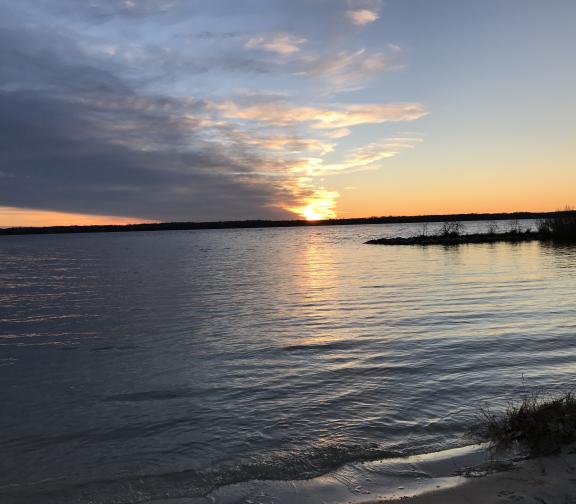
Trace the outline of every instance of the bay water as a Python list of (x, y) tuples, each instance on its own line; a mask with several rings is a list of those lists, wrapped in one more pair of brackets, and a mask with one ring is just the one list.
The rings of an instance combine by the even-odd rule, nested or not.
[[(365, 240), (387, 236), (410, 236), (421, 231), (418, 224), (0, 237), (0, 503), (132, 503), (169, 498), (201, 499), (224, 486), (255, 480), (300, 480), (325, 474), (344, 465), (452, 449), (471, 443), (465, 434), (483, 404), (498, 408), (526, 392), (567, 390), (576, 383), (576, 248), (536, 242), (433, 246), (365, 246)], [(482, 231), (489, 223), (465, 223), (466, 232)]]

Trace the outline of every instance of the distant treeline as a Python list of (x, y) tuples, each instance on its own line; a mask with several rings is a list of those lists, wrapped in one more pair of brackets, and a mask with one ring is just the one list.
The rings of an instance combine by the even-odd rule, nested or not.
[(496, 214), (482, 213), (442, 215), (407, 216), (392, 216), (340, 219), (330, 219), (317, 221), (291, 220), (274, 221), (270, 220), (221, 221), (215, 222), (180, 222), (113, 225), (67, 226), (35, 227), (17, 227), (0, 229), (0, 235), (48, 234), (71, 233), (93, 233), (116, 232), (192, 230), (247, 228), (294, 227), (381, 224), (418, 223), (456, 221), (505, 220), (538, 219), (544, 219), (556, 214), (556, 212), (539, 213), (523, 212), (501, 213)]

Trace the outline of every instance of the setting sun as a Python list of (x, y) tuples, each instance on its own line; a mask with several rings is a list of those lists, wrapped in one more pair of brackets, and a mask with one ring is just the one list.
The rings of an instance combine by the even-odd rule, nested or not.
[(322, 190), (318, 190), (314, 196), (306, 200), (304, 206), (295, 208), (290, 208), (289, 210), (303, 217), (308, 221), (315, 221), (336, 218), (337, 215), (335, 209), (337, 197), (338, 199), (339, 194), (335, 192)]
[(325, 218), (326, 218), (323, 214), (316, 210), (313, 206), (308, 206), (310, 207), (305, 207), (301, 212), (305, 219), (309, 221), (321, 220)]

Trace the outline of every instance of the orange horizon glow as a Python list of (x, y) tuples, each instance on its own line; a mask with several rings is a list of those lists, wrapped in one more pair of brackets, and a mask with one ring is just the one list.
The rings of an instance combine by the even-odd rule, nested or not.
[[(340, 218), (398, 217), (411, 216), (469, 214), (493, 214), (523, 212), (541, 213), (558, 211), (563, 209), (568, 205), (562, 204), (549, 207), (529, 208), (522, 208), (512, 207), (487, 210), (483, 208), (469, 207), (458, 209), (451, 207), (439, 207), (418, 212), (410, 211), (355, 213), (357, 212), (337, 212), (330, 208), (331, 201), (321, 200), (310, 201), (307, 205), (289, 210), (309, 222)], [(79, 214), (61, 212), (41, 211), (8, 207), (0, 207), (0, 228), (21, 227), (79, 226), (100, 225), (120, 225), (164, 222), (159, 220), (155, 221), (128, 217)]]
[[(484, 213), (491, 214), (522, 212), (552, 212), (575, 206), (576, 201), (571, 201), (567, 198), (551, 198), (548, 202), (537, 205), (532, 204), (528, 197), (509, 202), (503, 198), (492, 205), (484, 205), (479, 201), (459, 199), (453, 202), (440, 204), (436, 198), (421, 198), (420, 205), (416, 206), (399, 195), (395, 197), (390, 195), (384, 205), (376, 199), (379, 192), (372, 188), (372, 191), (356, 191), (346, 192), (339, 197), (338, 193), (320, 190), (318, 194), (304, 201), (302, 206), (285, 209), (310, 222), (330, 219), (345, 218), (392, 217)], [(133, 217), (97, 215), (8, 207), (0, 207), (0, 228), (17, 227), (80, 226), (138, 224), (163, 222), (159, 220), (141, 219)], [(189, 220), (195, 220), (192, 215)], [(240, 217), (236, 220), (244, 220)]]
[(132, 217), (111, 216), (71, 213), (55, 211), (39, 210), (0, 206), (0, 228), (19, 227), (77, 226), (96, 225), (119, 225), (158, 222), (153, 220), (140, 219)]

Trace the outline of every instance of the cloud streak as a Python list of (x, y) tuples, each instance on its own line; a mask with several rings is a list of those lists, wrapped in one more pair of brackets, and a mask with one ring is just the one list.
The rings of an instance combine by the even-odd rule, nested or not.
[(308, 123), (312, 129), (336, 129), (340, 131), (336, 134), (348, 133), (347, 127), (369, 124), (380, 124), (388, 122), (413, 121), (425, 116), (427, 112), (423, 105), (416, 103), (346, 105), (341, 104), (328, 107), (294, 106), (286, 102), (278, 102), (242, 105), (234, 101), (229, 101), (209, 103), (209, 107), (225, 118), (262, 122), (277, 126), (284, 126), (296, 123)]
[(246, 42), (244, 46), (247, 49), (258, 49), (282, 55), (292, 54), (300, 51), (302, 45), (306, 43), (306, 39), (287, 33), (274, 33), (272, 34), (256, 35), (249, 38)]

